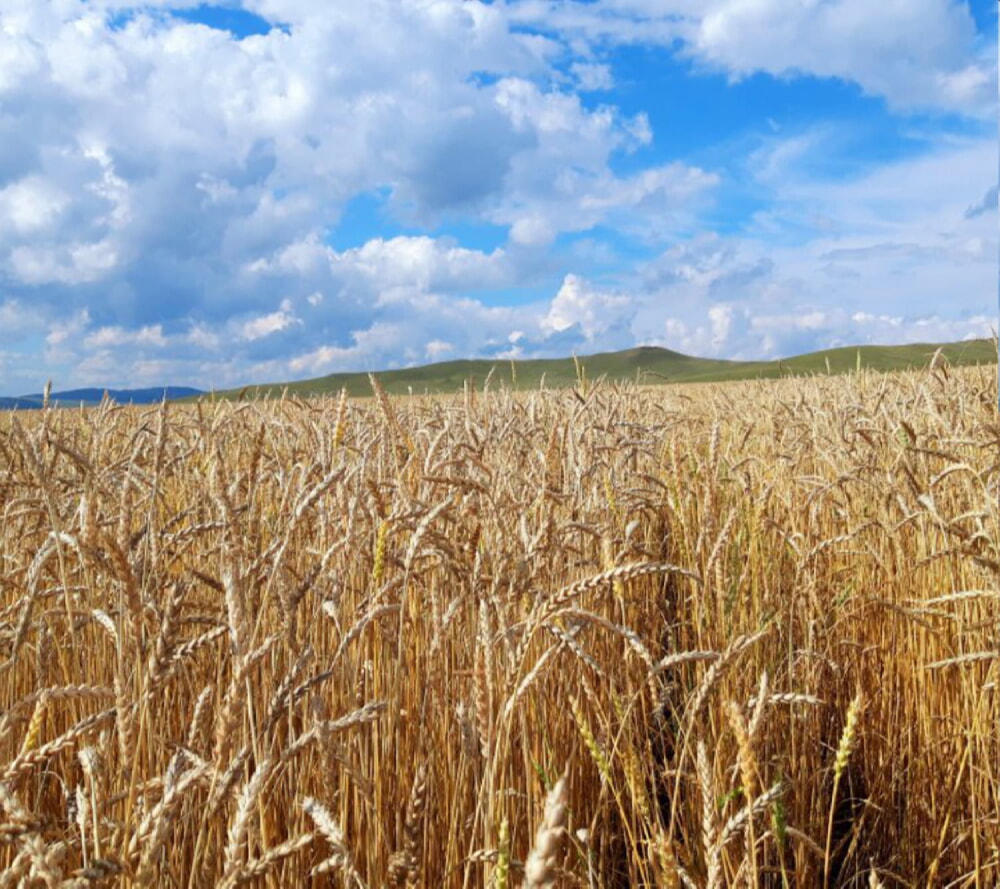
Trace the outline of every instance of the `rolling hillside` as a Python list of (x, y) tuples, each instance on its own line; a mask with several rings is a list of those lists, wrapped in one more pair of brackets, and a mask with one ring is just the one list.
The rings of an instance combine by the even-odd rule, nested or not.
[[(514, 385), (520, 390), (534, 389), (543, 384), (554, 389), (576, 384), (579, 368), (589, 380), (638, 381), (645, 384), (719, 382), (748, 379), (849, 372), (859, 367), (883, 371), (925, 367), (939, 348), (952, 365), (996, 364), (997, 348), (995, 341), (982, 339), (954, 343), (848, 347), (826, 350), (774, 361), (734, 361), (700, 358), (657, 347), (642, 347), (575, 358), (508, 361), (487, 359), (450, 361), (409, 368), (376, 372), (386, 390), (395, 394), (456, 392), (470, 378), (480, 387), (489, 377), (494, 385)], [(352, 397), (363, 397), (372, 394), (368, 372), (351, 372), (286, 383), (270, 383), (214, 392), (214, 397), (278, 397), (283, 391), (302, 396), (334, 394), (345, 388)], [(120, 404), (149, 404), (159, 402), (166, 395), (168, 400), (192, 400), (210, 393), (188, 387), (168, 386), (132, 389), (81, 388), (51, 393), (52, 404), (63, 407), (99, 404), (105, 393)], [(39, 393), (15, 397), (0, 397), (0, 410), (41, 408), (43, 396)]]
[[(943, 344), (847, 347), (815, 352), (782, 360), (746, 362), (698, 358), (656, 347), (642, 347), (578, 358), (578, 363), (588, 379), (629, 380), (651, 384), (708, 382), (854, 371), (858, 367), (884, 371), (925, 367), (939, 348), (952, 365), (997, 363), (997, 348), (992, 339)], [(550, 388), (573, 385), (577, 379), (577, 365), (572, 358), (515, 361), (481, 360), (457, 360), (404, 369), (376, 372), (379, 379), (390, 394), (453, 392), (471, 377), (481, 386), (489, 375), (494, 384), (515, 385), (519, 389), (534, 389), (543, 383)], [(247, 396), (278, 396), (284, 391), (298, 395), (332, 394), (346, 388), (350, 396), (364, 396), (372, 394), (367, 372), (333, 374), (298, 382), (265, 384), (215, 393), (220, 397)]]

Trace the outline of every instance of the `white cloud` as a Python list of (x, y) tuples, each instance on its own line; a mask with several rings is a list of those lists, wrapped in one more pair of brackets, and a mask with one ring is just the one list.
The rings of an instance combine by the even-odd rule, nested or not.
[(425, 345), (425, 353), (429, 361), (439, 361), (446, 356), (454, 352), (454, 347), (451, 343), (441, 340), (432, 340)]
[(187, 342), (198, 348), (214, 351), (218, 349), (221, 343), (221, 337), (201, 324), (196, 324), (191, 327), (186, 335)]
[(608, 160), (615, 151), (631, 151), (651, 142), (652, 134), (645, 114), (624, 119), (610, 107), (587, 112), (576, 95), (541, 91), (535, 84), (519, 79), (507, 79), (498, 85), (497, 102), (519, 131), (534, 132), (535, 146), (513, 157), (507, 179), (508, 189), (496, 207), (486, 212), (497, 223), (511, 226), (511, 239), (518, 244), (545, 246), (560, 232), (583, 232), (605, 221), (621, 222), (626, 215), (628, 226), (664, 237), (685, 224), (686, 219), (719, 181), (716, 175), (679, 162), (653, 167), (627, 177), (613, 174)]
[(606, 64), (579, 62), (575, 62), (570, 65), (570, 71), (574, 78), (579, 89), (584, 92), (605, 91), (609, 90), (615, 85), (611, 67)]
[(7, 345), (15, 345), (20, 339), (29, 334), (37, 333), (45, 329), (44, 317), (32, 306), (16, 299), (7, 299), (0, 303), (0, 347)]
[(792, 0), (725, 0), (709, 4), (699, 24), (690, 49), (697, 57), (740, 76), (762, 71), (781, 76), (803, 72), (853, 81), (869, 93), (886, 97), (890, 102), (903, 107), (932, 107), (985, 110), (992, 103), (995, 80), (985, 59), (970, 65), (969, 55), (976, 45), (975, 24), (966, 5), (948, 0), (912, 0), (876, 3), (860, 0), (817, 3)]
[(66, 195), (50, 182), (37, 175), (31, 175), (0, 190), (0, 224), (9, 223), (17, 233), (35, 233), (45, 229), (55, 221), (68, 202)]
[(392, 293), (441, 289), (449, 291), (485, 288), (500, 285), (510, 274), (505, 253), (501, 248), (489, 254), (464, 248), (425, 236), (370, 240), (361, 247), (340, 253), (329, 251), (334, 268), (349, 269), (364, 276), (379, 288), (386, 302), (392, 302)]
[(160, 348), (166, 346), (167, 342), (163, 334), (162, 325), (143, 326), (133, 332), (119, 326), (103, 327), (85, 337), (84, 344), (86, 348), (95, 350), (106, 349), (130, 344)]
[(56, 283), (70, 285), (86, 283), (98, 280), (117, 263), (118, 257), (112, 244), (106, 241), (89, 244), (71, 241), (58, 247), (37, 247), (21, 245), (15, 247), (9, 252), (8, 266), (20, 283), (31, 285)]
[(540, 328), (543, 333), (560, 333), (577, 327), (587, 342), (593, 342), (599, 335), (606, 334), (611, 328), (627, 322), (630, 308), (633, 304), (629, 296), (599, 289), (580, 277), (571, 274), (566, 276), (559, 290), (551, 302), (546, 315), (541, 319)]
[(979, 40), (968, 4), (951, 0), (890, 0), (876, 4), (866, 0), (621, 0), (608, 4), (583, 4), (568, 0), (522, 0), (512, 5), (512, 15), (520, 21), (553, 33), (574, 34), (586, 47), (618, 43), (672, 46), (679, 41), (694, 61), (737, 78), (760, 72), (786, 78), (803, 74), (846, 80), (902, 109), (923, 108), (967, 112), (986, 117), (995, 114), (996, 48)]
[(240, 325), (240, 338), (246, 341), (253, 341), (261, 339), (286, 329), (290, 326), (297, 323), (302, 324), (301, 320), (290, 314), (283, 304), (282, 310), (253, 318)]

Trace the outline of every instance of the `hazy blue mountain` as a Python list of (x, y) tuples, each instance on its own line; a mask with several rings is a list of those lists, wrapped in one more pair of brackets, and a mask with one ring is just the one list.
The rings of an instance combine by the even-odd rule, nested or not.
[[(50, 397), (51, 402), (62, 407), (73, 407), (81, 404), (92, 405), (100, 403), (106, 393), (114, 401), (121, 404), (154, 404), (159, 402), (165, 397), (170, 400), (201, 395), (204, 391), (189, 387), (165, 386), (136, 389), (119, 389), (83, 388), (53, 392)], [(0, 397), (0, 409), (36, 409), (42, 406), (43, 396), (40, 392), (28, 395), (13, 397)]]

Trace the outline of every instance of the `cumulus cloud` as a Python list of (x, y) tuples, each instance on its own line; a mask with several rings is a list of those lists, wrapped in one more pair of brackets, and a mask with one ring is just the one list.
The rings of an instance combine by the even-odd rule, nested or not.
[(300, 319), (296, 318), (287, 311), (281, 310), (253, 318), (240, 325), (240, 338), (246, 341), (255, 341), (284, 330), (295, 323), (301, 323)]
[(910, 0), (906, 3), (871, 3), (866, 0), (840, 0), (830, 3), (802, 3), (797, 0), (766, 0), (750, 3), (727, 0), (709, 4), (692, 35), (691, 52), (709, 64), (718, 65), (738, 77), (760, 71), (782, 76), (801, 72), (853, 81), (873, 95), (882, 96), (898, 106), (988, 110), (993, 105), (995, 77), (987, 57), (972, 62), (968, 61), (977, 44), (975, 25), (967, 5), (946, 0)]
[(134, 331), (130, 331), (118, 326), (100, 328), (84, 338), (84, 345), (89, 349), (102, 349), (130, 344), (160, 348), (167, 345), (161, 325), (151, 325), (142, 327)]
[(504, 195), (486, 212), (489, 219), (510, 227), (512, 241), (527, 245), (546, 245), (560, 233), (585, 231), (605, 221), (620, 223), (627, 214), (637, 226), (664, 233), (680, 226), (700, 198), (720, 182), (715, 174), (679, 162), (651, 168), (631, 176), (617, 176), (608, 161), (615, 152), (630, 152), (650, 143), (652, 134), (645, 114), (625, 117), (609, 106), (587, 111), (579, 96), (554, 90), (543, 90), (528, 80), (508, 78), (497, 84), (496, 100), (517, 132), (531, 132), (533, 145), (512, 158)]
[(634, 301), (624, 293), (608, 292), (592, 285), (576, 275), (567, 275), (558, 291), (552, 300), (540, 324), (541, 331), (546, 334), (561, 333), (575, 328), (589, 344), (599, 339), (603, 344), (608, 342), (608, 334), (614, 329), (624, 327), (630, 319), (629, 313)]
[(872, 3), (868, 0), (830, 0), (826, 2), (802, 2), (798, 0), (621, 0), (613, 4), (584, 4), (571, 0), (517, 0), (512, 6), (515, 19), (547, 31), (572, 34), (588, 47), (619, 43), (673, 46), (680, 43), (689, 57), (698, 64), (739, 78), (761, 72), (784, 78), (804, 74), (845, 80), (899, 108), (970, 112), (985, 117), (995, 114), (996, 46), (980, 40), (968, 5), (952, 0), (909, 0), (905, 2)]
[(19, 341), (30, 335), (42, 333), (46, 329), (44, 317), (35, 307), (28, 303), (15, 299), (4, 299), (0, 304), (0, 330), (5, 331), (9, 338)]
[(605, 64), (586, 62), (573, 62), (570, 66), (570, 71), (579, 89), (584, 92), (605, 91), (611, 89), (614, 83), (614, 79), (610, 65)]
[(31, 233), (43, 230), (53, 223), (68, 202), (67, 196), (52, 183), (34, 174), (15, 182), (0, 190), (0, 225), (7, 224), (17, 233)]

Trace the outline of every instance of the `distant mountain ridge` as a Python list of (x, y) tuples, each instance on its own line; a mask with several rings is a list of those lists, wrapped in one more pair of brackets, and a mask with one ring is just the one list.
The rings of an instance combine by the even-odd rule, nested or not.
[[(135, 389), (84, 388), (52, 392), (50, 396), (50, 402), (61, 407), (69, 407), (100, 404), (106, 393), (110, 399), (120, 404), (153, 404), (162, 401), (164, 397), (168, 400), (199, 396), (205, 394), (203, 390), (190, 387), (174, 386), (164, 386)], [(42, 392), (18, 397), (0, 397), (0, 410), (28, 410), (41, 408), (44, 400)]]

